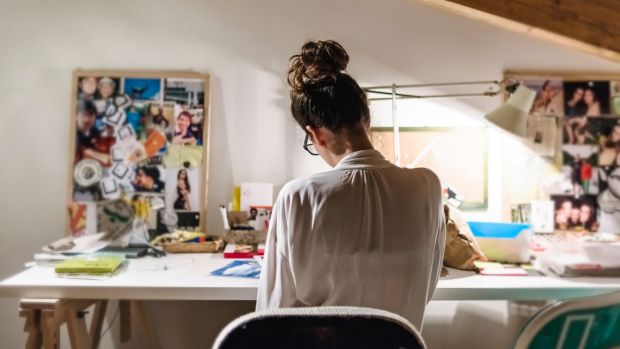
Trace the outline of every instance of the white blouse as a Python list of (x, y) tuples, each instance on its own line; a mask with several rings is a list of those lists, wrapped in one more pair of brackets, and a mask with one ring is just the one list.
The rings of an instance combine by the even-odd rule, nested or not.
[(420, 330), (426, 304), (431, 299), (441, 271), (445, 239), (445, 227), (440, 182), (435, 174), (427, 169), (402, 169), (390, 163), (376, 150), (363, 150), (349, 154), (332, 170), (289, 182), (282, 189), (273, 210), (257, 297), (257, 310), (282, 307), (344, 305), (373, 307), (401, 314)]

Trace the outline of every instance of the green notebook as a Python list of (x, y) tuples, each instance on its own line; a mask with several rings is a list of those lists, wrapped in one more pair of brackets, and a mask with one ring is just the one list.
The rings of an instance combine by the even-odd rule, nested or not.
[(111, 256), (98, 256), (94, 257), (78, 257), (66, 260), (56, 265), (55, 270), (56, 273), (65, 274), (90, 274), (94, 275), (111, 274), (119, 268), (123, 262), (122, 258)]

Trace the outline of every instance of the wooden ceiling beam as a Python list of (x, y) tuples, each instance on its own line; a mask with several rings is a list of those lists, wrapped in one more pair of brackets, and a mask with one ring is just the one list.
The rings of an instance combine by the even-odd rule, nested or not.
[(620, 1), (614, 0), (417, 0), (429, 5), (454, 12), (467, 17), (482, 21), (519, 33), (532, 37), (549, 41), (620, 63)]

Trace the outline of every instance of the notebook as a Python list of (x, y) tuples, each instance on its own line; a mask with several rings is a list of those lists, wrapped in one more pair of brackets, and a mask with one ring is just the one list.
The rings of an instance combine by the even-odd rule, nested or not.
[(96, 256), (94, 257), (77, 257), (66, 260), (60, 263), (55, 266), (55, 272), (59, 274), (82, 274), (99, 275), (110, 274), (116, 271), (120, 267), (124, 260), (123, 258), (111, 256)]

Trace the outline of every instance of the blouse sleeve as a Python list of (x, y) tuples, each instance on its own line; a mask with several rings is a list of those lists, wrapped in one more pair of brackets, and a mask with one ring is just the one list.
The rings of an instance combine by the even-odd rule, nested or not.
[(257, 297), (256, 310), (292, 306), (295, 302), (295, 286), (289, 262), (286, 255), (288, 250), (288, 226), (287, 213), (289, 209), (287, 205), (284, 187), (274, 206), (270, 223), (265, 249), (265, 254), (259, 284)]
[(442, 199), (441, 188), (441, 183), (437, 177), (433, 174), (434, 179), (433, 182), (435, 182), (433, 186), (436, 193), (436, 208), (437, 212), (436, 223), (435, 240), (431, 264), (431, 276), (429, 284), (429, 289), (427, 293), (427, 303), (431, 300), (440, 277), (443, 264), (443, 260), (445, 251), (446, 235), (446, 221)]
[(442, 206), (439, 211), (440, 212), (437, 232), (434, 249), (433, 259), (432, 263), (430, 287), (430, 292), (428, 292), (428, 296), (427, 303), (431, 300), (440, 277), (442, 268), (445, 249), (446, 231), (446, 224)]

